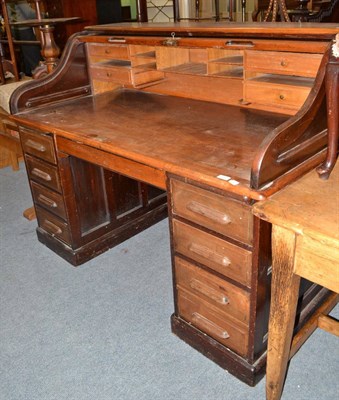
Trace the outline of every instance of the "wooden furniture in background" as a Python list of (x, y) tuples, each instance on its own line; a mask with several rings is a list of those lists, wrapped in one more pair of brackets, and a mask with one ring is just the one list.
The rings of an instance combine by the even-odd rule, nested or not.
[[(339, 323), (331, 318), (324, 315), (330, 311), (338, 301), (339, 285), (339, 162), (327, 182), (320, 180), (317, 173), (313, 171), (276, 194), (266, 201), (257, 203), (254, 207), (253, 211), (255, 215), (273, 224), (272, 251), (273, 251), (271, 303), (268, 337), (267, 372), (267, 379), (266, 388), (267, 400), (280, 400), (287, 366), (289, 360), (298, 299), (298, 294), (301, 277), (309, 280), (327, 288), (334, 292), (319, 313), (315, 314), (307, 326), (307, 337), (318, 327), (319, 327), (339, 336)], [(305, 339), (299, 331), (300, 338), (298, 348)]]
[[(246, 383), (253, 385), (264, 375), (270, 286), (271, 246), (270, 225), (251, 214), (252, 204), (273, 194), (322, 162), (326, 156), (326, 102), (324, 78), (329, 55), (326, 50), (337, 31), (337, 25), (264, 24), (194, 23), (183, 22), (175, 24), (113, 24), (89, 27), (87, 32), (74, 37), (69, 41), (59, 64), (52, 74), (23, 88), (12, 96), (13, 119), (20, 127), (20, 136), (38, 221), (37, 235), (40, 241), (74, 265), (79, 265), (165, 217), (168, 209), (171, 237), (175, 309), (172, 319), (172, 332)], [(328, 295), (328, 291), (304, 281), (300, 290), (299, 328)]]

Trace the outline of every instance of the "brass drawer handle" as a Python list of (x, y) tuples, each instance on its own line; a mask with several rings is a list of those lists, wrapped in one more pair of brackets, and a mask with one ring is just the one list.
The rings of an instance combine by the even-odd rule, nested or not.
[(38, 200), (42, 203), (49, 207), (53, 208), (57, 208), (57, 203), (51, 199), (50, 199), (42, 194), (39, 194), (38, 196)]
[(187, 203), (186, 208), (190, 211), (196, 214), (198, 214), (211, 220), (220, 224), (225, 225), (231, 223), (231, 218), (226, 214), (216, 210), (210, 208), (202, 204), (195, 201), (190, 201), (192, 202)]
[(216, 253), (209, 248), (205, 246), (195, 243), (191, 243), (191, 244), (188, 248), (188, 250), (206, 259), (215, 263), (224, 266), (222, 267), (226, 267), (230, 266), (231, 262), (228, 257)]
[(281, 60), (280, 64), (282, 67), (286, 67), (288, 64), (286, 60)]
[(233, 40), (229, 40), (224, 44), (227, 46), (233, 46), (250, 47), (254, 47), (254, 43), (251, 41), (245, 41)]
[(50, 181), (52, 180), (51, 176), (47, 173), (37, 168), (33, 168), (32, 173), (32, 175), (34, 175), (46, 181)]
[(59, 234), (59, 236), (62, 232), (62, 230), (61, 228), (50, 221), (49, 220), (45, 220), (44, 222), (46, 226), (51, 232), (53, 234)]
[(112, 72), (106, 72), (106, 76), (108, 77), (112, 77)]
[(192, 279), (190, 282), (190, 287), (194, 290), (195, 290), (211, 299), (212, 300), (220, 304), (225, 305), (229, 304), (229, 298), (225, 296), (216, 290), (210, 287), (206, 284), (196, 279)]
[(30, 139), (25, 142), (25, 144), (26, 146), (31, 148), (37, 151), (42, 153), (46, 152), (46, 147), (42, 144), (34, 141)]
[(281, 94), (279, 96), (280, 100), (284, 100), (285, 99), (285, 95)]
[(108, 39), (108, 42), (111, 43), (126, 43), (126, 39), (124, 38), (114, 37), (112, 37)]
[(217, 325), (216, 324), (200, 314), (196, 312), (195, 311), (192, 315), (192, 322), (195, 323), (201, 328), (206, 331), (216, 335), (218, 337), (222, 339), (228, 339), (230, 336), (228, 332), (224, 329)]

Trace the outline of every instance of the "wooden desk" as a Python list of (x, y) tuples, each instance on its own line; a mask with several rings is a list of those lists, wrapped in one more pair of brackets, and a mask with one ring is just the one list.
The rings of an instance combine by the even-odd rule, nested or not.
[[(254, 214), (273, 224), (273, 235), (272, 242), (273, 252), (271, 306), (269, 328), (267, 364), (267, 378), (266, 391), (268, 400), (276, 400), (280, 398), (290, 352), (291, 342), (295, 320), (300, 278), (304, 277), (339, 294), (339, 164), (338, 162), (328, 181), (320, 180), (315, 170), (311, 172), (273, 196), (268, 200), (256, 204), (253, 209)], [(338, 334), (338, 327), (331, 326), (326, 319), (322, 321)], [(338, 299), (338, 295), (333, 295), (333, 305)]]
[[(251, 214), (252, 204), (271, 195), (323, 161), (326, 156), (326, 104), (324, 78), (329, 55), (326, 49), (338, 30), (336, 25), (321, 24), (302, 27), (298, 24), (228, 24), (180, 23), (174, 24), (116, 24), (92, 27), (70, 40), (57, 67), (49, 76), (26, 86), (12, 96), (11, 103), (13, 118), (18, 124), (38, 222), (37, 234), (40, 241), (74, 265), (79, 265), (167, 216), (170, 224), (174, 291), (173, 332), (192, 346), (250, 385), (254, 385), (264, 374), (270, 285), (270, 225)], [(329, 293), (305, 281), (300, 291), (300, 324)]]

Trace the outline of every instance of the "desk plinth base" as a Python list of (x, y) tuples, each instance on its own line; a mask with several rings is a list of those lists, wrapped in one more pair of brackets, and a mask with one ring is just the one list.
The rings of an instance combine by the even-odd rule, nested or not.
[(265, 355), (258, 359), (254, 365), (249, 364), (246, 360), (219, 343), (193, 326), (189, 324), (179, 317), (174, 314), (171, 317), (171, 325), (173, 333), (192, 347), (213, 361), (221, 367), (242, 381), (250, 386), (254, 386), (262, 379), (265, 374), (266, 360)]
[(135, 235), (139, 233), (158, 222), (167, 217), (167, 201), (165, 203), (146, 213), (133, 219), (111, 231), (84, 245), (76, 249), (73, 249), (68, 245), (39, 227), (37, 229), (38, 240), (74, 266), (78, 266), (84, 263)]

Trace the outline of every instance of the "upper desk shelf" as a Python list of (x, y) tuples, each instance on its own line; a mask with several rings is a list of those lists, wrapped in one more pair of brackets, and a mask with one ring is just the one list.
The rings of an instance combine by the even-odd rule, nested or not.
[[(279, 177), (316, 155), (324, 154), (326, 146), (326, 105), (324, 95), (324, 79), (327, 60), (323, 56), (339, 29), (338, 24), (262, 23), (222, 23), (214, 24), (183, 22), (172, 24), (116, 24), (92, 26), (69, 41), (62, 60), (56, 71), (40, 85), (38, 82), (30, 85), (12, 98), (12, 111), (18, 112), (39, 107), (65, 99), (76, 98), (90, 94), (94, 96), (123, 89), (135, 89), (139, 91), (203, 101), (214, 104), (240, 107), (241, 110), (255, 110), (262, 113), (262, 121), (270, 119), (269, 113), (277, 113), (285, 117), (286, 122), (267, 131), (263, 122), (264, 136), (249, 153), (247, 173), (250, 188), (257, 190), (273, 183)], [(225, 120), (225, 140), (228, 133), (228, 124)], [(213, 121), (209, 122), (213, 132)]]

